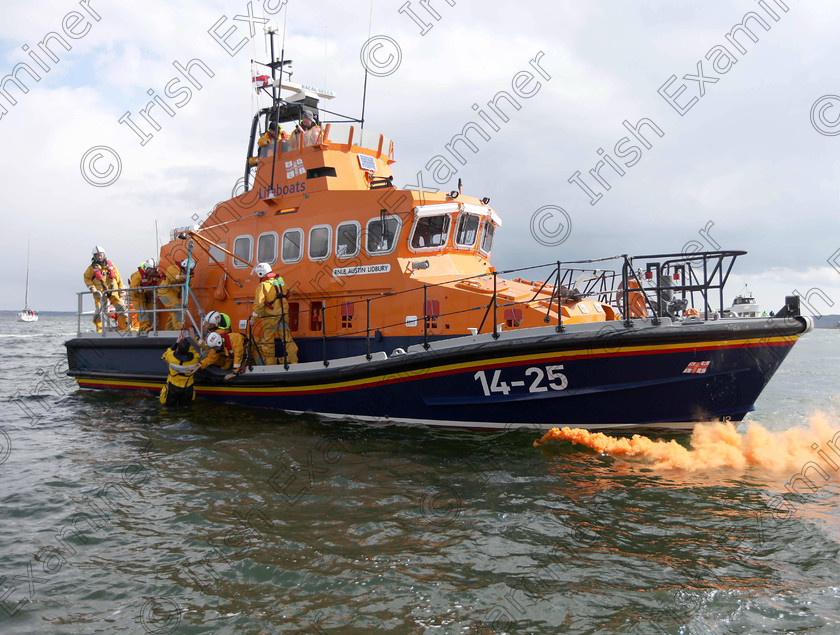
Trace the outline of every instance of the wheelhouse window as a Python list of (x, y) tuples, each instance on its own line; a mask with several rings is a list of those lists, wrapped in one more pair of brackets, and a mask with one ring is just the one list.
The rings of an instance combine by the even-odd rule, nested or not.
[(319, 261), (327, 259), (330, 255), (331, 239), (331, 226), (315, 226), (310, 230), (309, 237), (309, 259), (315, 261)]
[(441, 215), (419, 217), (415, 222), (410, 244), (413, 250), (423, 250), (445, 246), (448, 239), (449, 228), (450, 224), (450, 218), (448, 214), (439, 214)]
[(488, 219), (486, 219), (484, 225), (479, 247), (479, 250), (485, 255), (489, 255), (492, 248), (493, 239), (495, 230), (495, 225)]
[(456, 246), (463, 247), (473, 247), (476, 242), (481, 219), (478, 215), (464, 213), (459, 216), (456, 231), (455, 240)]
[(243, 235), (235, 238), (233, 245), (233, 254), (237, 256), (237, 258), (233, 258), (233, 267), (241, 269), (247, 268), (252, 265), (247, 264), (252, 260), (253, 238), (249, 235)]
[(400, 218), (393, 216), (385, 216), (384, 218), (380, 217), (368, 221), (366, 229), (366, 249), (369, 255), (381, 255), (391, 253), (395, 249), (400, 229), (401, 223)]
[(264, 262), (270, 264), (276, 263), (278, 252), (278, 236), (276, 232), (267, 232), (259, 236), (257, 242), (257, 262)]
[(283, 233), (282, 240), (281, 259), (284, 264), (293, 264), (301, 261), (302, 257), (303, 232), (300, 228), (287, 230)]
[(335, 253), (338, 258), (343, 259), (355, 257), (359, 253), (360, 247), (359, 235), (361, 234), (360, 223), (354, 221), (339, 224), (336, 230), (336, 240)]

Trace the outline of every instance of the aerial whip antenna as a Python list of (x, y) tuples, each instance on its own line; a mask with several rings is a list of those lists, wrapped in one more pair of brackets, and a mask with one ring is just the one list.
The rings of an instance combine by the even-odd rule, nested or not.
[(273, 111), (268, 117), (273, 117), (275, 125), (275, 135), (272, 162), (272, 167), (270, 189), (274, 192), (275, 178), (276, 159), (278, 152), (278, 145), (281, 149), (279, 130), (279, 99), (282, 89), (282, 82), (285, 63), (285, 49), (286, 27), (288, 12), (288, 4), (286, 4), (284, 16), (283, 35), (281, 46), (280, 81), (280, 87), (274, 86), (276, 77), (275, 75), (274, 42), (273, 31), (270, 33), (271, 45), (272, 87), (272, 103)]
[[(361, 130), (364, 130), (365, 112), (366, 96), (367, 82), (369, 73), (367, 63), (363, 64), (365, 68), (365, 72), (363, 90), (363, 99), (360, 126)], [(371, 0), (370, 5), (369, 27), (368, 42), (371, 38), (372, 26), (373, 0)]]

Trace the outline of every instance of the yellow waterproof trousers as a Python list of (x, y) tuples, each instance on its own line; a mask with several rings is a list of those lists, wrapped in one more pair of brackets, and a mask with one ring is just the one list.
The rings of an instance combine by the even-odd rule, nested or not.
[(119, 293), (113, 293), (101, 294), (94, 293), (93, 296), (95, 304), (95, 311), (92, 320), (96, 328), (97, 332), (101, 332), (102, 300), (103, 294), (106, 298), (106, 305), (108, 301), (113, 305), (118, 317), (118, 327), (120, 331), (126, 331), (128, 327), (126, 308), (122, 302)]
[(285, 359), (282, 357), (277, 358), (275, 352), (275, 338), (282, 338), (286, 352), (286, 358), (290, 364), (298, 362), (298, 347), (294, 342), (287, 324), (279, 317), (265, 317), (260, 320), (263, 332), (260, 344), (261, 355), (266, 365), (283, 364)]
[(164, 308), (171, 312), (161, 314), (159, 324), (159, 329), (170, 331), (180, 331), (182, 322), (181, 299), (177, 294), (168, 294), (162, 291), (158, 293), (158, 298)]

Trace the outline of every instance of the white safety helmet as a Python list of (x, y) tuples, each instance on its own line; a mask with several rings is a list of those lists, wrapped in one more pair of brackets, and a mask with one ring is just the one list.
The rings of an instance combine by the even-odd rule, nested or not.
[(196, 266), (196, 261), (191, 258), (187, 258), (189, 259), (185, 259), (180, 263), (180, 267), (185, 270), (189, 268), (190, 269), (194, 269)]
[(148, 258), (143, 264), (144, 271), (145, 270), (152, 270), (157, 268), (157, 260), (154, 258)]
[(209, 311), (204, 318), (204, 322), (209, 325), (218, 327), (221, 321), (221, 314), (216, 311)]
[(262, 262), (254, 267), (253, 272), (256, 275), (260, 278), (262, 278), (272, 272), (271, 266), (267, 263)]
[(105, 248), (100, 245), (96, 245), (92, 250), (92, 255), (95, 256), (99, 253), (102, 253), (104, 258), (105, 254)]
[(217, 348), (223, 345), (223, 340), (222, 336), (214, 332), (207, 335), (206, 342), (207, 346), (211, 348)]

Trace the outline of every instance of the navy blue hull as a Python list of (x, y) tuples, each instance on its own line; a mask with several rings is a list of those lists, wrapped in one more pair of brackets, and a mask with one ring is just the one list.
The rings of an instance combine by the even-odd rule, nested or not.
[[(639, 321), (630, 329), (615, 323), (599, 328), (571, 328), (563, 334), (547, 328), (503, 334), (498, 340), (485, 336), (452, 339), (390, 358), (337, 360), (326, 367), (318, 363), (296, 365), (286, 372), (282, 367), (261, 367), (227, 382), (221, 372), (205, 371), (196, 377), (197, 392), (201, 397), (224, 403), (377, 421), (404, 421), (433, 425), (483, 428), (577, 426), (606, 429), (618, 426), (656, 426), (690, 429), (692, 422), (719, 419), (740, 420), (745, 416), (800, 334), (811, 328), (805, 318), (780, 320), (740, 320), (658, 326)], [(164, 379), (160, 353), (167, 343), (153, 338), (80, 338), (67, 342), (71, 373), (83, 387), (156, 389)]]

